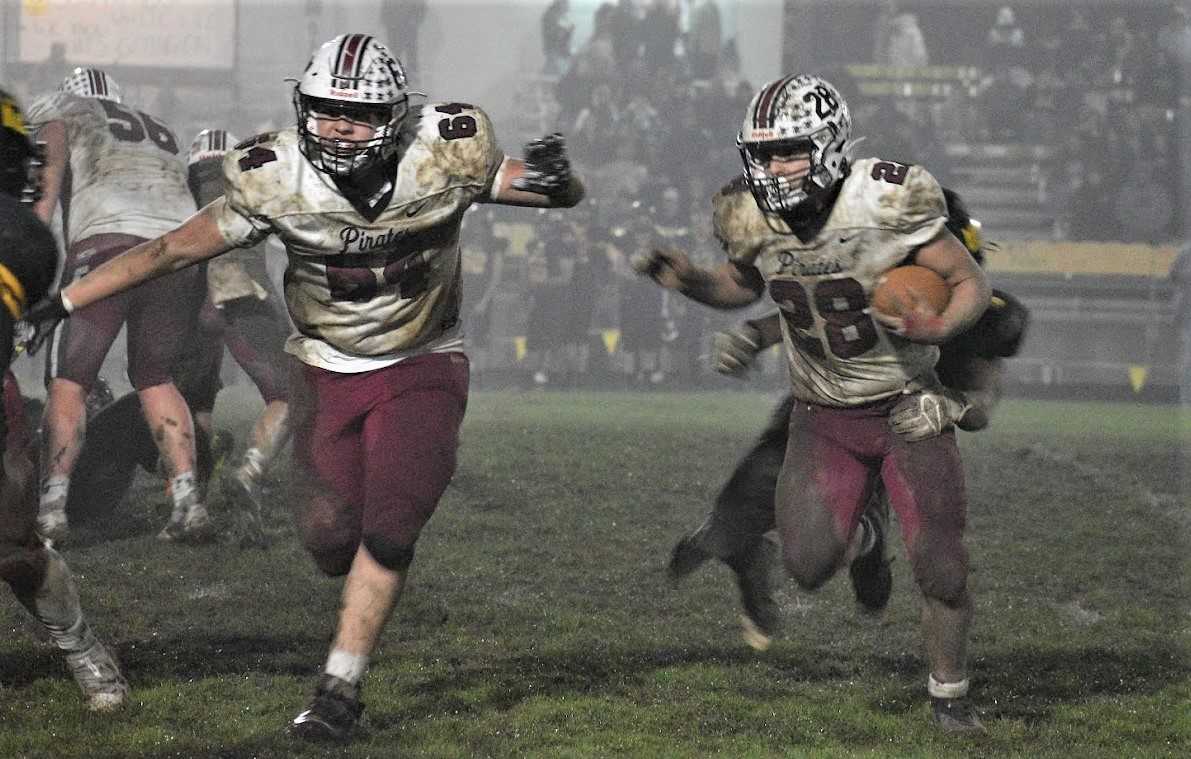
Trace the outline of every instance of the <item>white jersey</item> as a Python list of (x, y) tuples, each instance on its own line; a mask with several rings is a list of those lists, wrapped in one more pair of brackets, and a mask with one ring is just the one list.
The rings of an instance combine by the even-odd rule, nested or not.
[(333, 371), (363, 371), (421, 353), (461, 346), (459, 231), (464, 212), (473, 202), (489, 193), (504, 156), (498, 148), (489, 119), (481, 110), (463, 104), (428, 104), (403, 127), (403, 147), (391, 200), (374, 220), (365, 219), (325, 173), (318, 171), (301, 153), (296, 128), (260, 136), (231, 150), (224, 159), (225, 195), (213, 203), (220, 230), (229, 243), (239, 246), (253, 245), (272, 232), (284, 243), (289, 258), (285, 278), (285, 300), (297, 330), (286, 349), (306, 363)]
[(715, 231), (730, 258), (739, 265), (755, 267), (766, 283), (768, 293), (781, 308), (783, 339), (795, 397), (806, 402), (835, 407), (857, 406), (886, 398), (931, 381), (938, 354), (936, 346), (912, 343), (887, 332), (866, 313), (872, 291), (882, 274), (905, 261), (915, 250), (941, 234), (946, 221), (946, 204), (940, 186), (925, 169), (871, 158), (855, 162), (821, 231), (804, 244), (779, 218), (762, 214), (742, 177), (719, 192), (713, 200)]
[(197, 210), (188, 188), (186, 166), (179, 156), (179, 146), (174, 134), (165, 124), (146, 113), (112, 101), (58, 92), (39, 99), (28, 111), (29, 122), (39, 126), (54, 120), (65, 124), (69, 157), (68, 184), (64, 184), (61, 201), (69, 245), (96, 234), (115, 233), (154, 238), (175, 228)]

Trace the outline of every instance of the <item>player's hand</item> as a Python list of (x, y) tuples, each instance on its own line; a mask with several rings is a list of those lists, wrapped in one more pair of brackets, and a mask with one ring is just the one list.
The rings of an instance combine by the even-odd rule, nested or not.
[(569, 189), (572, 177), (571, 166), (566, 150), (564, 137), (558, 132), (527, 142), (524, 151), (524, 172), (512, 182), (512, 187), (518, 190), (532, 192), (550, 197), (562, 195)]
[(959, 420), (972, 407), (960, 396), (942, 389), (917, 392), (906, 397), (894, 407), (889, 417), (889, 422), (893, 431), (909, 442), (916, 442), (937, 436)]
[(36, 354), (60, 322), (69, 316), (70, 311), (66, 306), (60, 290), (42, 300), (29, 309), (17, 326), (17, 344), (20, 349), (32, 356)]
[(712, 367), (719, 373), (735, 377), (743, 377), (761, 349), (761, 332), (749, 323), (743, 323), (728, 330), (717, 332), (712, 338)]
[(680, 249), (652, 249), (648, 254), (635, 256), (631, 262), (633, 269), (640, 275), (649, 277), (664, 288), (682, 291), (687, 288), (694, 275), (695, 269), (688, 256)]
[(912, 302), (908, 304), (899, 304), (900, 315), (889, 314), (873, 308), (869, 311), (870, 315), (890, 332), (911, 342), (933, 344), (944, 342), (949, 336), (945, 322), (924, 297), (912, 293)]

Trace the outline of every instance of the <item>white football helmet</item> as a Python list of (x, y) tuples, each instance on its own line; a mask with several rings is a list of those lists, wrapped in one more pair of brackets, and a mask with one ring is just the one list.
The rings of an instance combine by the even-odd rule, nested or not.
[(217, 158), (221, 157), (240, 141), (227, 131), (220, 129), (204, 129), (196, 135), (189, 149), (188, 166), (209, 158)]
[[(807, 199), (832, 187), (846, 174), (851, 143), (851, 120), (848, 107), (837, 89), (823, 78), (810, 75), (795, 75), (776, 80), (762, 87), (750, 102), (737, 142), (750, 188), (760, 208), (769, 213), (789, 213)], [(771, 156), (809, 154), (811, 166), (807, 174), (799, 178), (780, 177), (768, 171)]]
[(60, 87), (61, 91), (84, 97), (90, 97), (109, 100), (118, 103), (122, 103), (122, 94), (119, 86), (114, 79), (100, 69), (92, 68), (77, 67), (64, 79)]
[[(314, 54), (294, 90), (294, 100), (302, 152), (317, 169), (336, 176), (346, 176), (395, 155), (401, 125), (409, 111), (409, 95), (405, 72), (400, 62), (385, 46), (368, 34), (343, 34), (325, 43)], [(317, 121), (340, 118), (376, 126), (373, 138), (357, 141), (318, 137)]]

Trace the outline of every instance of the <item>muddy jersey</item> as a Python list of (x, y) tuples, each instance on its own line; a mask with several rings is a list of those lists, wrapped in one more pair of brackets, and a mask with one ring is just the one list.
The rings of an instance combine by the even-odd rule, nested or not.
[(715, 232), (731, 260), (738, 265), (755, 267), (765, 280), (767, 293), (781, 308), (784, 346), (795, 396), (806, 402), (836, 407), (855, 406), (882, 399), (929, 380), (939, 352), (935, 346), (912, 343), (887, 332), (866, 313), (870, 296), (880, 276), (941, 233), (947, 218), (946, 206), (940, 186), (924, 168), (870, 158), (855, 162), (820, 233), (804, 244), (779, 218), (763, 215), (742, 178), (726, 186), (713, 199)]
[(460, 259), (459, 236), (463, 214), (472, 203), (489, 193), (504, 156), (497, 146), (489, 118), (479, 109), (460, 104), (429, 104), (402, 129), (402, 153), (390, 202), (371, 222), (346, 199), (329, 176), (315, 169), (301, 154), (296, 127), (258, 137), (229, 152), (224, 161), (225, 196), (214, 205), (220, 230), (229, 243), (240, 246), (253, 245), (269, 234), (277, 234), (289, 254), (284, 286), (286, 303), (297, 330), (286, 349), (306, 363), (334, 371), (361, 371), (390, 361), (459, 344)]
[(69, 150), (69, 172), (61, 199), (69, 245), (97, 234), (114, 233), (153, 238), (172, 230), (197, 210), (187, 186), (186, 166), (179, 156), (179, 145), (173, 131), (151, 115), (111, 101), (59, 92), (39, 99), (28, 111), (28, 119), (37, 126), (56, 120), (64, 122)]
[[(237, 250), (210, 260), (207, 265), (207, 278), (208, 296), (214, 305), (220, 308), (228, 302), (248, 297), (258, 300), (266, 300), (269, 295), (269, 281), (266, 266), (265, 244), (261, 243), (250, 248)], [(198, 206), (203, 207), (223, 194), (222, 155), (202, 159), (190, 164), (188, 168), (189, 188)]]

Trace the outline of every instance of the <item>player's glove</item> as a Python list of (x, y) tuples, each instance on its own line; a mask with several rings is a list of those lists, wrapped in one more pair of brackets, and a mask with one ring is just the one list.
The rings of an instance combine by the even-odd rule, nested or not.
[(32, 356), (37, 353), (59, 323), (70, 315), (72, 309), (64, 295), (59, 291), (47, 297), (30, 308), (16, 327), (17, 343), (20, 349)]
[(761, 333), (757, 328), (746, 322), (725, 331), (717, 332), (712, 339), (712, 366), (718, 373), (742, 378), (761, 349)]
[(514, 189), (537, 193), (550, 197), (564, 194), (570, 187), (572, 175), (570, 162), (566, 152), (564, 137), (557, 132), (531, 141), (526, 145), (524, 153), (524, 171), (521, 176), (513, 180), (512, 185)]
[(972, 407), (962, 397), (942, 389), (921, 391), (908, 396), (898, 403), (891, 412), (889, 422), (894, 432), (910, 442), (925, 440), (939, 435), (962, 417)]

